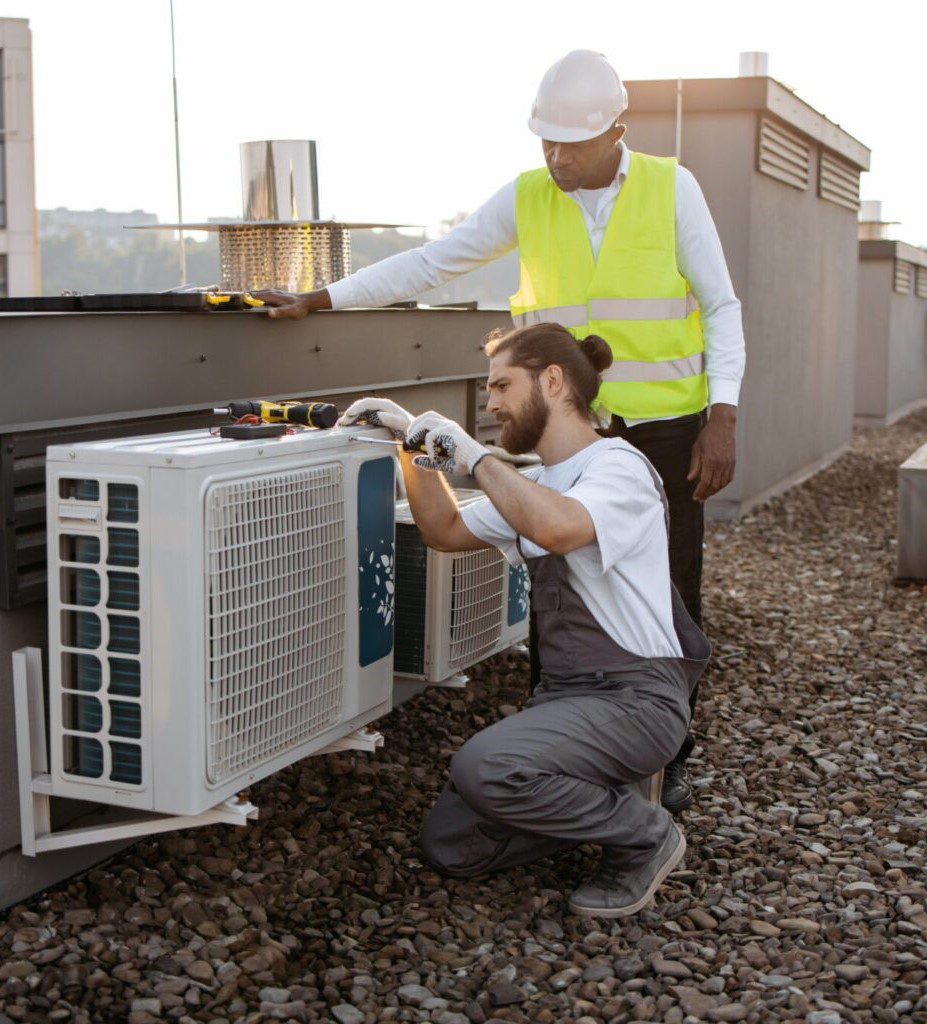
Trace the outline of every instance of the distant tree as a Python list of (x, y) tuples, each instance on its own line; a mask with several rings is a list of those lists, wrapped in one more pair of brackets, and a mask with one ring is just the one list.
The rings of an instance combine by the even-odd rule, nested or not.
[[(66, 290), (84, 293), (122, 293), (155, 292), (177, 287), (180, 279), (177, 241), (153, 232), (125, 232), (128, 237), (120, 246), (101, 244), (99, 240), (91, 240), (83, 230), (76, 228), (69, 232), (41, 239), (42, 295), (56, 295)], [(214, 235), (205, 242), (186, 240), (187, 279), (190, 284), (212, 285), (219, 282), (218, 242)]]

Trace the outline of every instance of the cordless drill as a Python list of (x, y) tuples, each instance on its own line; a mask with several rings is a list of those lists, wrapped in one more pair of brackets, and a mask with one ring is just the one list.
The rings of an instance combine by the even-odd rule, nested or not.
[(320, 402), (287, 402), (279, 403), (264, 401), (232, 401), (226, 407), (213, 410), (216, 415), (226, 414), (236, 421), (251, 414), (266, 423), (290, 423), (325, 429), (333, 427), (338, 417), (338, 410), (333, 404)]

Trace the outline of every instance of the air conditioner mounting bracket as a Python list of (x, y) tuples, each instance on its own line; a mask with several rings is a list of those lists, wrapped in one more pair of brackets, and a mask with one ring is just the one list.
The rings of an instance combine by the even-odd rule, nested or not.
[(13, 670), (16, 744), (20, 807), (22, 853), (29, 857), (45, 852), (119, 840), (139, 839), (159, 833), (219, 823), (243, 826), (258, 816), (258, 809), (242, 797), (231, 798), (197, 815), (187, 816), (171, 816), (149, 813), (128, 819), (124, 808), (102, 807), (100, 815), (93, 815), (93, 824), (51, 831), (52, 788), (47, 752), (41, 653), (38, 648), (28, 647), (13, 651)]

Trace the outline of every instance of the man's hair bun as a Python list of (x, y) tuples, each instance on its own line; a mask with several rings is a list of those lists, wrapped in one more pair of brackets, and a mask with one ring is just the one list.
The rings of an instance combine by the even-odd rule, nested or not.
[(597, 374), (601, 373), (613, 363), (613, 355), (610, 347), (606, 341), (599, 336), (593, 334), (586, 337), (580, 341), (580, 348), (592, 364)]

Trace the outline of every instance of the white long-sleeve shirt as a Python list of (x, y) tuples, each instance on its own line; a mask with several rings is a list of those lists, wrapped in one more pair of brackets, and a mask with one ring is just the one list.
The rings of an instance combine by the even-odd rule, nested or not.
[[(517, 246), (516, 209), (516, 181), (509, 182), (446, 236), (381, 261), (328, 286), (333, 309), (382, 306), (411, 298), (503, 255)], [(688, 170), (677, 165), (675, 187), (676, 256), (678, 267), (700, 305), (710, 403), (737, 404), (745, 363), (745, 349), (740, 302), (735, 295), (716, 228), (697, 180)], [(633, 154), (624, 144), (615, 180), (607, 188), (566, 193), (580, 207), (596, 259), (616, 199), (627, 175)]]

